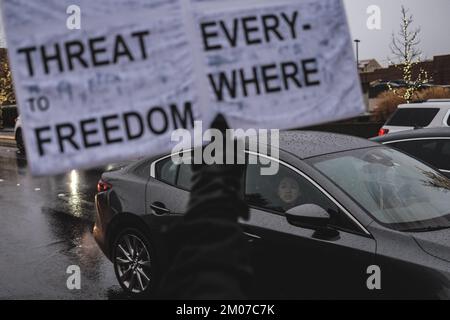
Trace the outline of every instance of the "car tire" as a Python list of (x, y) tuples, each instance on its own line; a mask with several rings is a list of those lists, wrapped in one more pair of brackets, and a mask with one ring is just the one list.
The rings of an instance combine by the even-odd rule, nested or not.
[(25, 148), (23, 140), (22, 131), (21, 129), (18, 129), (16, 133), (16, 144), (17, 148), (21, 154), (25, 154)]
[(144, 231), (136, 227), (129, 227), (118, 233), (113, 242), (112, 255), (112, 260), (116, 277), (123, 290), (129, 295), (138, 298), (149, 297), (157, 286), (158, 282), (156, 261), (154, 261), (154, 253), (149, 238)]

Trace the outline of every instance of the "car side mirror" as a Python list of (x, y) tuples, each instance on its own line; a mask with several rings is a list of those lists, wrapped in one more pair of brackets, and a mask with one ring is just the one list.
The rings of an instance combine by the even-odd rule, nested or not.
[(313, 204), (305, 204), (292, 208), (286, 212), (286, 218), (289, 223), (295, 226), (316, 230), (325, 229), (330, 221), (330, 216), (328, 212), (320, 206)]

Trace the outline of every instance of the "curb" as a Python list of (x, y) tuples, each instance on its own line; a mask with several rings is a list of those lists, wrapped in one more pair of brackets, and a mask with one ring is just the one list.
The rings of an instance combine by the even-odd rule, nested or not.
[(15, 141), (15, 140), (14, 136), (8, 135), (0, 135), (0, 140), (4, 140)]
[(11, 143), (2, 141), (0, 141), (0, 147), (11, 148), (16, 148), (16, 144), (15, 143)]
[(11, 147), (16, 147), (16, 144), (15, 137), (10, 135), (0, 135), (0, 146)]

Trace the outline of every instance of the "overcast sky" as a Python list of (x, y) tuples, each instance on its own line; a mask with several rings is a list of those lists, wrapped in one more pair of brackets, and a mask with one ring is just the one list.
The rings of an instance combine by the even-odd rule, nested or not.
[[(421, 48), (424, 53), (424, 58), (430, 59), (435, 55), (450, 54), (450, 0), (344, 0), (346, 7), (349, 22), (353, 38), (357, 38), (361, 40), (360, 47), (360, 59), (376, 58), (380, 63), (385, 64), (387, 63), (386, 59), (390, 54), (389, 44), (391, 43), (391, 35), (393, 31), (397, 32), (400, 28), (401, 8), (402, 3), (405, 7), (409, 8), (415, 19), (414, 25), (421, 28)], [(376, 5), (380, 7), (381, 11), (381, 30), (369, 30), (367, 27), (367, 20), (369, 16), (366, 11), (370, 5)]]
[[(415, 26), (420, 26), (422, 29), (421, 35), (422, 43), (421, 48), (424, 53), (424, 58), (431, 58), (435, 55), (446, 54), (450, 54), (450, 41), (449, 37), (450, 27), (450, 0), (344, 0), (348, 16), (350, 26), (353, 38), (357, 38), (361, 40), (360, 47), (360, 59), (376, 58), (381, 63), (385, 65), (390, 54), (389, 45), (391, 41), (391, 35), (393, 31), (397, 32), (399, 30), (400, 18), (400, 9), (402, 4), (409, 8), (415, 19)], [(377, 5), (381, 10), (381, 30), (369, 30), (367, 27), (367, 20), (369, 16), (366, 12), (369, 5)], [(6, 46), (4, 39), (0, 16), (0, 47)]]

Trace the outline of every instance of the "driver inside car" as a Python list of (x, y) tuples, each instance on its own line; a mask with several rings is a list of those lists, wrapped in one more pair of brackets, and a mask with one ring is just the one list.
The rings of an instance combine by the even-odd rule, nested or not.
[(298, 205), (298, 201), (300, 197), (300, 188), (298, 182), (292, 178), (288, 177), (283, 177), (278, 184), (278, 188), (277, 192), (278, 196), (281, 201), (284, 211), (286, 211)]

